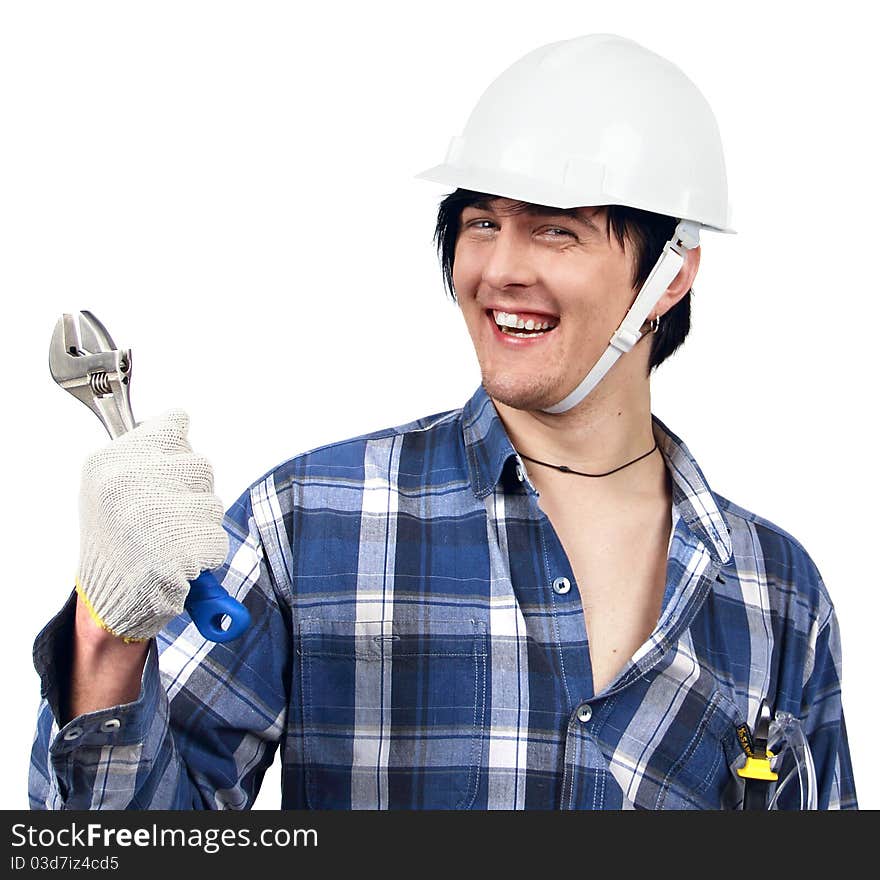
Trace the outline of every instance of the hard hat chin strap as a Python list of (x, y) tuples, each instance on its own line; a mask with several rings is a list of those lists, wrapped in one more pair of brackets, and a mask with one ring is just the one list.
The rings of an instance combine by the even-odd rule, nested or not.
[(631, 350), (642, 337), (641, 328), (652, 310), (681, 269), (685, 260), (685, 252), (699, 246), (700, 223), (680, 219), (670, 240), (665, 244), (662, 252), (620, 325), (613, 335), (604, 353), (576, 388), (560, 402), (542, 411), (555, 414), (566, 412), (581, 402), (598, 384), (621, 355)]

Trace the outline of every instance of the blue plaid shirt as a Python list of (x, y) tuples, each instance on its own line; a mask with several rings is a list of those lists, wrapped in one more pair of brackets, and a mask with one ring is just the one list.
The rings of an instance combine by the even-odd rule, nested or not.
[[(463, 408), (310, 451), (289, 460), (255, 483), (226, 514), (231, 552), (218, 574), (227, 590), (249, 607), (254, 623), (242, 638), (225, 646), (204, 641), (186, 614), (175, 620), (150, 649), (138, 701), (81, 716), (58, 728), (58, 688), (52, 669), (71, 627), (73, 598), (37, 638), (33, 656), (44, 687), (29, 777), (33, 808), (248, 808), (280, 745), (283, 808), (519, 809), (728, 808), (740, 804), (744, 785), (735, 772), (746, 760), (735, 729), (755, 723), (761, 699), (801, 719), (815, 758), (821, 808), (853, 808), (856, 800), (840, 696), (840, 643), (835, 614), (820, 575), (806, 551), (787, 532), (715, 494), (683, 443), (655, 418), (654, 430), (673, 485), (673, 522), (663, 608), (654, 631), (612, 683), (595, 694), (581, 597), (565, 552), (487, 394), (481, 387)], [(551, 586), (557, 576), (570, 579), (571, 591), (560, 595)]]

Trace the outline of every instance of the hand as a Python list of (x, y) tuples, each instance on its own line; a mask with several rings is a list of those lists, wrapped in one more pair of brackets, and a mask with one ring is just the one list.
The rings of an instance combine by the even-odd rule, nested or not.
[(80, 564), (77, 591), (96, 623), (114, 635), (130, 640), (150, 639), (183, 610), (190, 583), (203, 570), (215, 569), (225, 560), (229, 540), (222, 525), (223, 505), (213, 493), (213, 472), (207, 458), (194, 454), (187, 440), (188, 416), (181, 410), (173, 410), (142, 424), (90, 456), (83, 466), (80, 496)]

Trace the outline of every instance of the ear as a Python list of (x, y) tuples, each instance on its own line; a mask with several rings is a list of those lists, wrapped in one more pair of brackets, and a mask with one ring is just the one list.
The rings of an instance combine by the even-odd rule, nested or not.
[(686, 251), (684, 262), (681, 269), (667, 289), (658, 301), (652, 313), (651, 317), (663, 315), (681, 300), (691, 288), (700, 263), (700, 246)]

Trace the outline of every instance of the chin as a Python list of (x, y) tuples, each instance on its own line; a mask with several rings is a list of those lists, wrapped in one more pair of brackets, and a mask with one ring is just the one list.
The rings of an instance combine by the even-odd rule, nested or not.
[(484, 375), (482, 379), (482, 384), (490, 397), (509, 407), (520, 410), (541, 410), (558, 402), (564, 395), (556, 395), (547, 388), (546, 384), (535, 378), (526, 380)]

